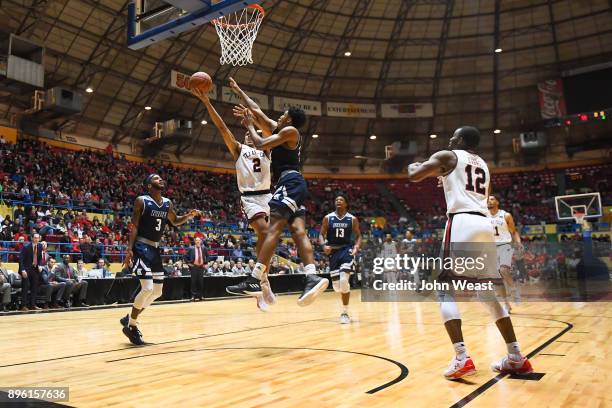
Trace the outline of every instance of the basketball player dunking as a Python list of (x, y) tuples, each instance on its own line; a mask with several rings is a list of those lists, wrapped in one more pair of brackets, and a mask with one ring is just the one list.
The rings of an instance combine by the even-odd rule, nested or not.
[(499, 270), (503, 280), (502, 292), (508, 312), (512, 311), (509, 301), (510, 294), (514, 291), (515, 298), (519, 297), (517, 292), (518, 288), (514, 284), (512, 276), (513, 243), (515, 243), (521, 253), (523, 250), (520, 235), (515, 225), (513, 218), (511, 214), (499, 208), (499, 202), (494, 195), (489, 195), (488, 200), (488, 207), (492, 224), (494, 229), (494, 235), (496, 243), (497, 255)]
[(130, 234), (124, 265), (131, 268), (132, 273), (138, 275), (141, 288), (134, 301), (131, 313), (119, 320), (123, 327), (123, 332), (134, 345), (145, 345), (140, 331), (137, 326), (140, 313), (162, 295), (164, 272), (159, 244), (163, 235), (167, 223), (169, 222), (175, 226), (181, 225), (200, 214), (199, 210), (191, 209), (187, 215), (177, 216), (172, 201), (161, 195), (166, 186), (165, 182), (158, 174), (151, 174), (145, 179), (144, 184), (148, 191), (148, 195), (143, 195), (136, 198), (131, 220), (132, 228)]
[(328, 255), (330, 260), (330, 275), (334, 291), (340, 293), (343, 306), (343, 310), (340, 316), (340, 324), (346, 324), (350, 323), (350, 317), (348, 313), (348, 308), (350, 297), (350, 287), (349, 278), (354, 269), (354, 259), (361, 247), (362, 241), (358, 219), (347, 211), (348, 205), (344, 196), (340, 195), (335, 198), (336, 210), (326, 215), (323, 219), (319, 238), (322, 245), (324, 245), (324, 253)]
[[(312, 245), (306, 233), (304, 204), (308, 194), (307, 185), (300, 171), (301, 136), (298, 130), (307, 121), (303, 109), (293, 107), (283, 113), (279, 119), (275, 121), (266, 116), (258, 105), (243, 92), (234, 80), (230, 78), (230, 85), (233, 91), (243, 99), (248, 107), (238, 106), (234, 108), (235, 115), (241, 118), (256, 148), (266, 150), (271, 150), (273, 177), (275, 181), (275, 190), (270, 203), (270, 221), (266, 237), (257, 256), (258, 260), (250, 277), (237, 285), (226, 288), (229, 293), (256, 295), (262, 292), (261, 282), (267, 278), (267, 268), (278, 244), (283, 229), (288, 226), (302, 261), (305, 265), (304, 289), (298, 300), (298, 305), (305, 306), (313, 302), (329, 285), (329, 280), (316, 275)], [(263, 295), (266, 303), (273, 303), (272, 293), (264, 287)], [(255, 126), (262, 130), (263, 137), (256, 132)]]
[[(473, 127), (465, 126), (456, 130), (449, 144), (449, 150), (440, 151), (434, 154), (425, 162), (411, 164), (408, 168), (409, 181), (418, 182), (427, 178), (441, 176), (446, 200), (448, 217), (444, 241), (445, 257), (449, 255), (453, 244), (470, 243), (481, 243), (483, 248), (495, 242), (490, 221), (487, 216), (487, 201), (490, 184), (490, 174), (486, 162), (474, 153), (480, 141), (479, 131)], [(479, 300), (491, 311), (497, 326), (507, 345), (507, 355), (491, 366), (493, 370), (500, 373), (528, 373), (533, 371), (529, 360), (521, 354), (511, 320), (506, 309), (499, 303), (493, 291), (479, 291)], [(446, 329), (457, 354), (443, 375), (451, 381), (475, 373), (475, 366), (467, 351), (464, 341), (461, 326), (461, 319), (453, 291), (441, 291), (439, 294), (441, 310)], [(484, 270), (478, 271), (474, 277), (483, 280), (500, 278), (496, 267), (490, 266)], [(452, 277), (457, 277), (454, 272), (450, 271)]]
[[(244, 144), (238, 142), (211, 103), (207, 95), (198, 88), (193, 88), (192, 93), (200, 99), (207, 109), (212, 121), (221, 133), (223, 139), (235, 162), (238, 189), (241, 194), (241, 202), (242, 208), (248, 220), (249, 225), (257, 234), (256, 251), (257, 255), (265, 239), (265, 235), (268, 225), (267, 219), (270, 213), (269, 201), (273, 198), (270, 192), (271, 182), (271, 175), (270, 168), (271, 164), (269, 151), (255, 149), (249, 136), (249, 132), (245, 135)], [(257, 296), (258, 307), (262, 310), (267, 310), (267, 305), (261, 296)], [(262, 285), (269, 285), (268, 281), (262, 281)], [(241, 293), (233, 293), (240, 295)]]

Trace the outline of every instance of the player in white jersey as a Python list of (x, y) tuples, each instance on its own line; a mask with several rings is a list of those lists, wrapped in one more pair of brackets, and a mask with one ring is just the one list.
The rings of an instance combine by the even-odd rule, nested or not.
[[(434, 154), (425, 162), (411, 164), (408, 168), (408, 177), (411, 182), (419, 182), (430, 177), (441, 177), (446, 200), (448, 220), (443, 243), (444, 249), (444, 257), (452, 257), (454, 248), (471, 245), (475, 249), (482, 247), (486, 254), (495, 241), (490, 221), (487, 217), (487, 203), (490, 181), (488, 166), (484, 160), (473, 152), (479, 143), (480, 135), (476, 128), (465, 126), (456, 130), (449, 143), (449, 150), (440, 151)], [(500, 373), (528, 373), (533, 371), (529, 360), (521, 354), (512, 323), (507, 311), (496, 298), (493, 290), (479, 290), (478, 295), (481, 302), (487, 306), (494, 318), (497, 326), (506, 343), (508, 355), (492, 365), (493, 370)], [(439, 291), (440, 305), (445, 327), (455, 349), (456, 356), (444, 374), (447, 379), (455, 380), (475, 373), (476, 369), (464, 343), (460, 316), (453, 290)], [(448, 272), (447, 279), (474, 279), (482, 281), (500, 277), (495, 264), (484, 260), (484, 269), (473, 268), (460, 275), (457, 262), (454, 270)], [(495, 259), (494, 255), (484, 259)]]
[[(254, 147), (247, 132), (243, 143), (238, 142), (211, 103), (207, 95), (195, 87), (192, 92), (197, 98), (201, 100), (209, 112), (211, 119), (222, 135), (223, 139), (235, 162), (238, 188), (241, 194), (241, 202), (242, 208), (248, 220), (249, 225), (257, 234), (256, 253), (259, 253), (260, 248), (265, 239), (268, 226), (268, 218), (270, 214), (269, 202), (273, 196), (270, 192), (271, 182), (271, 174), (270, 169), (271, 165), (270, 152), (265, 150), (259, 150)], [(258, 307), (262, 310), (267, 310), (267, 305), (262, 296), (256, 296)], [(263, 285), (269, 284), (266, 280)]]
[(522, 249), (522, 245), (520, 235), (515, 225), (513, 218), (511, 214), (499, 208), (499, 202), (494, 195), (489, 195), (487, 203), (496, 243), (498, 267), (503, 280), (502, 292), (506, 305), (507, 310), (510, 312), (511, 308), (509, 301), (510, 294), (515, 291), (515, 298), (518, 298), (518, 289), (514, 284), (511, 271), (512, 271), (513, 243), (515, 242), (520, 252)]

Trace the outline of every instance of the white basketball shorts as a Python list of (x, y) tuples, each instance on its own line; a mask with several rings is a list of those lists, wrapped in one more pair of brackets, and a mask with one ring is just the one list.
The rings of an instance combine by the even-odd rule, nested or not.
[(268, 193), (268, 194), (255, 195), (251, 196), (241, 196), (241, 203), (242, 209), (246, 216), (249, 222), (259, 215), (269, 216), (270, 212), (269, 202), (272, 198), (272, 194)]

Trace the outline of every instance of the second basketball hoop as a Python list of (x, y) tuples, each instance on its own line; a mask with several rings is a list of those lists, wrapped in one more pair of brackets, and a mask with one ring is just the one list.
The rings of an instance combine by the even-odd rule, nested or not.
[(257, 36), (261, 23), (265, 15), (264, 8), (254, 3), (243, 9), (230, 13), (223, 17), (212, 20), (220, 40), (221, 48), (221, 53), (220, 64), (230, 64), (236, 66), (242, 66), (253, 63), (252, 52), (253, 45)]

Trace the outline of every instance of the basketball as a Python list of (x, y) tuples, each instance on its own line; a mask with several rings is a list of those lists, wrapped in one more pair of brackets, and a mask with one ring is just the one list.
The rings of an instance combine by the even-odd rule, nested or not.
[(190, 88), (199, 88), (202, 92), (207, 93), (209, 92), (212, 86), (212, 79), (207, 73), (203, 72), (195, 72), (190, 78)]

